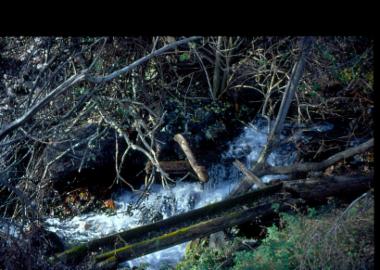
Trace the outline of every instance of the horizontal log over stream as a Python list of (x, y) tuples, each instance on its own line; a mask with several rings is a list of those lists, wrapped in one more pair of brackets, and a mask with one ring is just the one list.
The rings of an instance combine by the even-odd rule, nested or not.
[[(317, 200), (337, 195), (359, 195), (372, 187), (373, 175), (367, 176), (343, 176), (305, 179), (301, 180), (279, 181), (261, 189), (216, 203), (151, 224), (115, 234), (74, 247), (56, 255), (51, 261), (55, 262), (62, 260), (73, 263), (84, 259), (90, 251), (99, 251), (101, 247), (102, 253), (107, 248), (113, 248), (114, 250), (106, 252), (95, 257), (98, 263), (97, 267), (101, 269), (112, 269), (120, 262), (131, 259), (213, 233), (242, 223), (264, 214), (268, 214), (272, 209), (260, 206), (253, 206), (249, 204), (264, 196), (272, 202), (289, 205), (299, 198), (306, 200)], [(285, 192), (295, 195), (281, 202), (279, 195)]]
[(334, 176), (319, 178), (318, 177), (299, 180), (283, 181), (283, 186), (284, 190), (294, 194), (306, 200), (311, 201), (315, 201), (322, 200), (326, 198), (331, 196), (344, 197), (352, 197), (364, 192), (370, 189), (373, 185), (373, 174), (366, 176)]
[[(208, 235), (217, 232), (226, 228), (241, 224), (259, 217), (264, 214), (273, 211), (272, 207), (272, 203), (267, 203), (262, 205), (243, 210), (229, 212), (223, 216), (212, 219), (177, 230), (173, 232), (140, 242), (125, 246), (121, 248), (104, 253), (95, 257), (95, 259), (98, 263), (96, 264), (95, 269), (115, 269), (118, 263), (138, 257), (152, 252), (170, 247), (177, 244), (183, 243), (190, 240)], [(283, 204), (279, 201), (281, 211), (291, 207), (289, 204)]]
[[(162, 170), (169, 174), (174, 175), (178, 175), (185, 174), (191, 171), (191, 166), (187, 160), (175, 160), (173, 161), (159, 161), (159, 164)], [(146, 162), (145, 170), (146, 174), (148, 174), (152, 172), (153, 166), (151, 161)]]
[(98, 239), (93, 240), (88, 242), (71, 248), (57, 255), (53, 260), (62, 260), (66, 262), (75, 263), (82, 259), (88, 252), (97, 250), (100, 247), (117, 247), (117, 243), (133, 243), (151, 237), (153, 233), (155, 236), (159, 231), (161, 234), (173, 231), (179, 227), (188, 226), (190, 222), (195, 222), (200, 220), (209, 218), (211, 214), (214, 216), (238, 206), (250, 203), (260, 198), (265, 197), (280, 191), (282, 187), (282, 183), (278, 183), (259, 190), (247, 193), (243, 195), (212, 204), (181, 214), (150, 224), (139, 227), (119, 233), (114, 234)]

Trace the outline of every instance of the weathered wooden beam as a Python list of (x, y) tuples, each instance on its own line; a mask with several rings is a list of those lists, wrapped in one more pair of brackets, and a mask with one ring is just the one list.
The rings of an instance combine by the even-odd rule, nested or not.
[[(127, 260), (133, 259), (140, 256), (197, 238), (203, 237), (222, 230), (226, 228), (241, 224), (247, 221), (251, 221), (256, 219), (273, 213), (272, 202), (278, 203), (280, 207), (277, 211), (283, 212), (291, 210), (293, 205), (302, 201), (289, 197), (283, 197), (283, 198), (271, 201), (262, 205), (242, 210), (241, 208), (227, 212), (218, 217), (182, 228), (172, 232), (143, 241), (125, 246), (102, 254), (95, 257), (96, 265), (97, 269), (115, 269), (118, 263)], [(284, 189), (292, 192), (297, 192), (302, 199), (311, 200), (318, 200), (321, 198), (326, 198), (333, 195), (341, 195), (346, 191), (357, 195), (370, 189), (373, 178), (370, 174), (369, 176), (357, 176), (355, 177), (349, 176), (327, 177), (288, 181), (283, 181)]]
[(189, 145), (189, 144), (185, 138), (182, 134), (177, 134), (174, 136), (174, 140), (178, 143), (185, 154), (192, 168), (197, 175), (199, 180), (202, 182), (206, 182), (208, 179), (208, 175), (207, 171), (205, 167), (200, 165), (199, 164), (194, 155)]
[(98, 239), (93, 240), (83, 244), (76, 246), (56, 255), (50, 260), (54, 262), (60, 260), (66, 262), (75, 263), (81, 260), (91, 251), (99, 250), (100, 247), (105, 248), (113, 247), (114, 248), (121, 244), (137, 242), (147, 238), (152, 237), (152, 234), (162, 233), (173, 231), (175, 228), (188, 226), (189, 223), (198, 221), (219, 214), (235, 207), (243, 205), (254, 201), (260, 198), (265, 197), (280, 191), (282, 187), (282, 183), (276, 183), (278, 184), (271, 185), (260, 190), (256, 190), (252, 192), (236, 197), (212, 204), (163, 220), (119, 233), (114, 234)]
[[(188, 173), (192, 169), (191, 166), (187, 160), (178, 160), (174, 161), (159, 161), (159, 164), (162, 170), (171, 175), (180, 175)], [(153, 166), (151, 162), (152, 161), (148, 161), (145, 167), (145, 171), (147, 174), (151, 173)]]
[(264, 187), (265, 186), (261, 179), (258, 177), (243, 164), (243, 163), (236, 159), (233, 163), (233, 165), (239, 169), (245, 176), (248, 180), (241, 185), (238, 185), (238, 189), (237, 189), (232, 192), (231, 191), (231, 196), (233, 196), (244, 193), (246, 190), (250, 190), (248, 189), (255, 184), (260, 188)]
[(371, 149), (374, 145), (374, 138), (372, 138), (367, 141), (361, 144), (347, 149), (343, 151), (339, 152), (320, 162), (315, 162), (297, 163), (292, 165), (286, 166), (265, 167), (263, 170), (255, 172), (256, 175), (260, 177), (267, 174), (287, 174), (299, 172), (305, 172), (316, 171), (321, 170), (330, 166), (340, 161), (361, 153), (363, 153)]
[[(115, 269), (118, 263), (151, 253), (163, 249), (197, 238), (205, 236), (222, 230), (226, 228), (241, 224), (245, 222), (259, 218), (260, 216), (269, 212), (273, 212), (272, 203), (267, 203), (262, 205), (242, 210), (232, 211), (222, 216), (182, 228), (173, 232), (140, 242), (122, 247), (121, 248), (104, 253), (95, 257), (96, 264), (95, 269)], [(291, 207), (288, 205), (282, 204), (279, 200), (281, 211), (285, 207)]]
[(341, 197), (354, 197), (368, 190), (373, 187), (373, 174), (366, 176), (346, 176), (316, 177), (299, 180), (283, 181), (284, 190), (304, 199), (306, 201), (320, 201), (332, 196)]
[[(99, 257), (97, 258), (105, 258), (107, 266), (125, 259), (126, 254), (132, 254), (129, 250), (145, 250), (142, 254), (165, 248), (166, 245), (173, 245), (182, 241), (186, 241), (204, 236), (219, 231), (224, 227), (213, 227), (212, 220), (219, 220), (216, 218), (229, 218), (230, 213), (239, 213), (244, 216), (248, 213), (242, 212), (239, 206), (248, 205), (259, 198), (272, 196), (283, 191), (296, 195), (289, 199), (291, 202), (294, 198), (303, 198), (306, 202), (315, 201), (319, 201), (330, 196), (338, 196), (347, 195), (354, 196), (366, 191), (372, 187), (373, 183), (373, 175), (366, 176), (343, 176), (314, 178), (299, 180), (294, 180), (280, 181), (264, 188), (216, 203), (185, 213), (151, 224), (101, 238), (89, 242), (69, 249), (55, 256), (52, 260), (54, 262), (61, 260), (72, 263), (78, 262), (84, 259), (90, 251), (106, 250), (108, 248), (114, 248), (121, 251), (121, 257), (114, 256), (116, 253), (109, 257)], [(120, 249), (121, 245), (132, 247), (134, 249)], [(194, 228), (192, 236), (187, 233), (189, 228)], [(167, 240), (169, 235), (180, 236), (179, 238), (171, 238), (171, 240)], [(196, 224), (211, 224), (203, 227), (196, 227)], [(154, 240), (161, 245), (154, 247)], [(226, 227), (230, 226), (228, 221), (224, 220)], [(134, 256), (139, 256), (133, 251)], [(215, 228), (215, 231), (208, 228)]]

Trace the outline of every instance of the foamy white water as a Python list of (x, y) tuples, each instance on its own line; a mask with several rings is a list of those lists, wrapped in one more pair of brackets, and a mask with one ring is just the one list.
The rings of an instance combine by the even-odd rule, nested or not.
[[(77, 216), (71, 219), (63, 220), (52, 218), (45, 220), (49, 230), (56, 232), (68, 244), (75, 242), (83, 242), (109, 234), (147, 224), (159, 219), (163, 219), (222, 200), (228, 195), (241, 178), (241, 174), (232, 164), (233, 159), (240, 159), (248, 168), (255, 162), (267, 139), (268, 133), (268, 128), (266, 120), (261, 118), (246, 126), (241, 135), (231, 142), (229, 148), (222, 156), (221, 162), (210, 167), (208, 171), (210, 180), (203, 186), (197, 182), (181, 182), (170, 188), (164, 188), (160, 185), (154, 184), (151, 189), (150, 195), (141, 202), (138, 208), (133, 207), (140, 196), (128, 191), (114, 200), (117, 208), (115, 215), (100, 214), (96, 213)], [(182, 259), (185, 251), (186, 242), (124, 263), (120, 266), (138, 266), (142, 264), (147, 265), (146, 269), (153, 270), (158, 269), (164, 265), (174, 265)], [(290, 145), (283, 145), (271, 153), (268, 159), (269, 165), (290, 165), (296, 160), (296, 149)], [(321, 125), (313, 128), (315, 132), (325, 132), (333, 127), (328, 125)], [(267, 182), (274, 178), (278, 179), (282, 176), (263, 176), (263, 181)]]

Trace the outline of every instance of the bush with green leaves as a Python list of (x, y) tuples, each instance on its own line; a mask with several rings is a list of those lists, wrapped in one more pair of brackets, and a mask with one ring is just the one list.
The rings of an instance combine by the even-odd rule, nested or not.
[[(268, 228), (266, 236), (262, 241), (260, 246), (255, 249), (251, 249), (233, 252), (237, 239), (233, 242), (228, 242), (223, 249), (224, 251), (201, 248), (197, 250), (192, 250), (181, 263), (177, 265), (177, 270), (230, 269), (236, 270), (303, 269), (374, 269), (374, 215), (373, 196), (369, 193), (346, 208), (337, 208), (333, 205), (317, 209), (309, 208), (307, 214), (295, 214), (281, 213), (279, 226), (274, 225)], [(224, 263), (232, 257), (233, 263)]]

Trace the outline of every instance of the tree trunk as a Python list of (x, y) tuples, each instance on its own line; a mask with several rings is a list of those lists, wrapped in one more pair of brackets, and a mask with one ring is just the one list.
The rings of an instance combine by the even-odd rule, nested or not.
[[(266, 160), (268, 156), (271, 152), (274, 147), (279, 143), (279, 139), (287, 113), (294, 96), (300, 80), (303, 74), (304, 67), (307, 55), (310, 49), (312, 44), (312, 40), (308, 37), (304, 37), (302, 41), (302, 45), (300, 58), (294, 66), (291, 74), (290, 79), (282, 99), (280, 107), (274, 126), (271, 131), (268, 137), (267, 142), (260, 154), (256, 162), (252, 168), (252, 173), (256, 179), (261, 180), (256, 173), (258, 171), (262, 171), (267, 166)], [(252, 177), (245, 176), (236, 188), (231, 192), (231, 196), (243, 193), (249, 190), (254, 182), (258, 181), (252, 181)]]
[[(122, 258), (131, 256), (132, 252), (135, 254), (135, 249), (141, 250), (137, 254), (146, 254), (173, 245), (204, 236), (234, 225), (237, 220), (242, 220), (236, 213), (240, 215), (247, 215), (251, 212), (242, 212), (241, 207), (249, 204), (260, 198), (268, 197), (285, 192), (292, 195), (287, 202), (294, 202), (294, 198), (300, 198), (307, 202), (320, 203), (328, 197), (333, 196), (357, 196), (371, 188), (373, 183), (373, 175), (368, 176), (340, 176), (287, 181), (280, 181), (264, 188), (216, 203), (154, 223), (91, 241), (85, 244), (73, 247), (51, 258), (51, 262), (56, 262), (61, 260), (65, 262), (76, 263), (84, 259), (89, 252), (113, 248), (119, 248)], [(159, 244), (153, 248), (154, 238)], [(260, 214), (271, 214), (268, 212), (264, 213), (260, 207)], [(273, 200), (278, 204), (280, 201)], [(231, 223), (227, 220), (232, 218)], [(109, 262), (115, 259), (109, 259)], [(120, 247), (124, 245), (124, 249)]]
[(369, 175), (367, 176), (338, 176), (318, 178), (310, 178), (301, 180), (285, 181), (283, 183), (284, 190), (289, 192), (294, 195), (303, 199), (308, 202), (322, 201), (329, 197), (333, 196), (340, 197), (355, 197), (360, 194), (370, 189), (373, 185), (373, 175)]
[(260, 176), (272, 174), (286, 174), (298, 172), (304, 172), (317, 171), (328, 167), (341, 160), (343, 160), (353, 156), (367, 151), (374, 146), (374, 140), (373, 138), (361, 144), (354, 147), (349, 148), (345, 150), (335, 154), (324, 160), (320, 162), (311, 162), (294, 164), (289, 166), (266, 167), (262, 170), (256, 172), (256, 175), (260, 177)]
[[(303, 202), (311, 202), (320, 201), (334, 195), (343, 196), (351, 195), (357, 196), (371, 188), (372, 176), (359, 176), (355, 177), (345, 176), (339, 176), (337, 177), (313, 178), (309, 179), (288, 181), (283, 181), (284, 190), (297, 195), (301, 200), (286, 196), (277, 197), (273, 196), (263, 204), (257, 206), (251, 206), (247, 208), (241, 207), (224, 212), (221, 216), (217, 217), (175, 230), (171, 232), (129, 245), (101, 254), (95, 257), (96, 265), (96, 269), (115, 269), (118, 263), (129, 260), (163, 249), (194, 239), (200, 238), (233, 226), (241, 224), (248, 221), (253, 221), (260, 222), (259, 219), (274, 213), (272, 203), (279, 203), (279, 212), (290, 211), (295, 204), (299, 205)], [(231, 199), (225, 201), (227, 204)]]
[[(156, 237), (148, 240), (125, 246), (115, 250), (107, 252), (95, 257), (97, 262), (95, 269), (115, 269), (118, 263), (128, 260), (163, 249), (197, 238), (205, 236), (222, 230), (226, 228), (241, 224), (248, 221), (258, 218), (262, 215), (272, 211), (272, 203), (268, 203), (256, 207), (252, 207), (248, 209), (229, 212), (222, 216), (179, 229), (173, 232)], [(280, 210), (284, 210), (291, 207), (287, 204), (281, 204)]]
[(300, 80), (303, 74), (304, 67), (307, 55), (311, 47), (312, 41), (309, 37), (304, 37), (302, 41), (302, 45), (300, 58), (294, 66), (291, 75), (290, 80), (288, 84), (281, 102), (280, 108), (274, 125), (268, 137), (267, 143), (260, 154), (258, 160), (251, 170), (259, 170), (266, 165), (266, 159), (272, 150), (276, 145), (279, 141), (281, 131), (282, 131), (286, 116), (294, 96)]
[(249, 190), (252, 185), (255, 184), (260, 188), (264, 187), (265, 186), (261, 179), (256, 176), (253, 172), (246, 168), (244, 164), (238, 160), (233, 161), (233, 165), (239, 169), (245, 176), (246, 177), (246, 181), (240, 185), (239, 184), (238, 189), (236, 189), (229, 195), (233, 196), (244, 193), (244, 191)]

